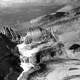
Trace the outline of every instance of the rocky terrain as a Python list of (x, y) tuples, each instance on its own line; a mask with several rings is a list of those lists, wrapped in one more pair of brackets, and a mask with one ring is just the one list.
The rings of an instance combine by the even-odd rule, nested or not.
[(6, 27), (4, 29), (4, 33), (3, 30), (0, 34), (0, 80), (17, 80), (17, 78), (20, 74), (22, 72), (22, 68), (20, 66), (20, 60), (18, 54), (19, 56), (19, 53), (16, 46), (18, 43), (16, 40), (16, 38), (15, 40), (12, 34), (11, 34), (9, 29)]
[[(21, 65), (20, 65), (23, 69), (23, 71), (19, 77), (18, 76), (18, 80), (78, 80), (80, 79), (80, 75), (79, 70), (80, 66), (79, 62), (80, 62), (80, 39), (79, 35), (80, 31), (79, 25), (80, 25), (79, 21), (80, 15), (80, 7), (73, 9), (66, 12), (57, 12), (46, 15), (43, 16), (38, 18), (31, 21), (30, 22), (31, 27), (27, 28), (27, 34), (24, 38), (23, 43), (19, 44), (18, 43), (18, 48), (20, 53), (21, 61)], [(45, 32), (46, 34), (46, 35), (44, 34)], [(47, 37), (50, 36), (49, 38)], [(27, 60), (29, 61), (26, 61)]]
[[(18, 31), (16, 30), (14, 31), (12, 27), (2, 27), (0, 34), (0, 80), (80, 80), (80, 26), (80, 7), (65, 11), (57, 11), (54, 13), (50, 13), (37, 18), (26, 23), (22, 23), (18, 25), (16, 25), (18, 28), (22, 26), (25, 28)], [(21, 33), (22, 31), (22, 35)]]

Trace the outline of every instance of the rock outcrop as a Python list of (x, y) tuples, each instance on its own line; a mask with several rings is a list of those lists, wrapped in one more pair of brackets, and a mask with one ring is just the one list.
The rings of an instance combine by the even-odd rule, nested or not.
[[(24, 38), (23, 43), (17, 45), (18, 48), (20, 53), (21, 65), (20, 65), (23, 69), (23, 71), (21, 75), (19, 76), (17, 80), (69, 80), (76, 79), (74, 80), (80, 79), (80, 71), (79, 73), (80, 67), (79, 61), (80, 63), (80, 52), (74, 53), (75, 52), (73, 51), (77, 49), (72, 49), (71, 47), (73, 47), (73, 44), (77, 44), (80, 43), (80, 39), (79, 41), (80, 35), (79, 37), (80, 31), (80, 27), (79, 29), (80, 23), (80, 7), (76, 8), (66, 12), (60, 12), (52, 13), (48, 15), (43, 16), (43, 17), (38, 20), (34, 20), (36, 21), (30, 24), (34, 25), (35, 26), (31, 28), (30, 27), (31, 31), (26, 30), (28, 31), (28, 32), (26, 36)], [(43, 31), (47, 31), (50, 33), (48, 39), (48, 35), (46, 32), (47, 38), (44, 35)], [(41, 31), (42, 27), (44, 30)], [(39, 25), (40, 29), (38, 27)], [(71, 48), (71, 50), (69, 49)]]

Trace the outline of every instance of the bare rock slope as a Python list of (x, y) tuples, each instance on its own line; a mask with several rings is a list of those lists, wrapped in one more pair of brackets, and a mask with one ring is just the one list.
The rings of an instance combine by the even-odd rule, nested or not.
[[(37, 19), (34, 21), (30, 21), (31, 28), (27, 29), (28, 34), (24, 37), (23, 43), (19, 44), (18, 43), (18, 48), (22, 58), (21, 57), (22, 62), (21, 63), (21, 67), (22, 67), (24, 71), (22, 73), (19, 77), (18, 80), (80, 80), (80, 47), (80, 14), (80, 7), (76, 8), (66, 12), (59, 12), (53, 13), (43, 16), (42, 17)], [(35, 33), (39, 32), (38, 34), (42, 36), (41, 34), (45, 32), (46, 31), (50, 32), (49, 36), (54, 36), (47, 40), (47, 42), (44, 38), (41, 42), (39, 40), (40, 36), (37, 36), (37, 39), (36, 36), (37, 34)], [(31, 58), (33, 62), (33, 63), (30, 62)], [(42, 29), (35, 29), (39, 27)], [(30, 66), (28, 65), (33, 64)], [(30, 56), (27, 55), (30, 54)], [(28, 41), (31, 40), (30, 42)], [(32, 46), (35, 45), (34, 47)], [(37, 64), (36, 62), (37, 60)], [(29, 61), (26, 61), (27, 60)]]

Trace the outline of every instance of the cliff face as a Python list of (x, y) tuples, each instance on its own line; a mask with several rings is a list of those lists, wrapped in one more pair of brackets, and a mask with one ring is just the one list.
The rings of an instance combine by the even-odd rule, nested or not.
[[(75, 78), (79, 78), (80, 80), (80, 26), (80, 7), (64, 12), (57, 12), (42, 16), (38, 18), (37, 18), (33, 21), (28, 22), (28, 24), (27, 26), (31, 26), (27, 28), (27, 27), (22, 31), (28, 34), (24, 36), (22, 36), (17, 34), (16, 36), (15, 32), (10, 28), (5, 28), (5, 32), (4, 30), (3, 33), (0, 34), (0, 71), (0, 79), (16, 80), (46, 80), (44, 79), (53, 80), (66, 80)], [(23, 38), (23, 41), (21, 41), (21, 38)], [(6, 66), (5, 70), (3, 67), (5, 67)], [(22, 25), (24, 26), (25, 25), (21, 24)], [(14, 77), (15, 79), (12, 78)], [(22, 71), (23, 69), (23, 73)], [(21, 72), (21, 76), (20, 74)], [(56, 76), (57, 75), (59, 76)]]
[[(33, 38), (35, 38), (36, 34), (35, 35), (36, 31), (35, 29), (39, 27), (44, 29), (50, 32), (51, 36), (52, 36), (57, 39), (56, 41), (52, 40), (49, 40), (45, 42), (45, 39), (43, 44), (43, 42), (40, 42), (40, 44), (38, 39), (37, 41), (33, 41), (30, 43), (25, 43), (26, 38), (28, 39), (27, 35), (26, 35), (22, 44), (18, 44), (18, 48), (23, 60), (22, 63), (26, 64), (25, 65), (21, 65), (24, 70), (20, 76), (19, 76), (18, 80), (46, 80), (44, 79), (53, 80), (66, 80), (70, 79), (70, 80), (75, 78), (79, 78), (80, 80), (80, 75), (79, 70), (80, 70), (79, 66), (80, 66), (79, 62), (80, 50), (79, 52), (80, 46), (79, 48), (80, 40), (80, 26), (80, 7), (77, 8), (73, 9), (66, 12), (59, 12), (53, 13), (46, 15), (42, 16), (42, 17), (30, 22), (30, 26), (28, 30), (27, 28), (27, 32), (30, 32), (30, 33), (29, 37)], [(31, 47), (33, 44), (33, 42), (35, 46), (36, 44), (38, 45), (33, 47), (29, 49), (28, 48), (28, 44)], [(78, 46), (75, 48), (71, 49), (69, 48), (73, 46)], [(28, 54), (33, 54), (28, 57), (27, 53)], [(26, 68), (28, 67), (27, 71), (23, 66)], [(29, 66), (29, 63), (33, 65)], [(50, 39), (52, 39), (54, 38), (50, 37)], [(27, 59), (28, 61), (28, 62), (26, 61)], [(38, 29), (37, 31), (39, 32)], [(38, 35), (37, 37), (39, 37)], [(37, 44), (38, 42), (39, 44)], [(60, 74), (59, 72), (60, 70)], [(31, 32), (30, 31), (31, 29)], [(32, 37), (31, 36), (32, 34)], [(59, 76), (56, 76), (57, 75)]]

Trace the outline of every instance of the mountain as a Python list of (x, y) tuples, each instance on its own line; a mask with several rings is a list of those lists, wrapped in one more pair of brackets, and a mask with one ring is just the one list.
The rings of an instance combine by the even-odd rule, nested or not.
[[(61, 41), (68, 42), (69, 40), (70, 43), (75, 42), (79, 41), (77, 42), (79, 42), (80, 26), (79, 28), (80, 24), (80, 7), (79, 7), (72, 9), (65, 12), (61, 11), (63, 12), (56, 11), (55, 13), (51, 13), (46, 15), (41, 16), (26, 23), (27, 22), (22, 23), (18, 25), (18, 28), (21, 27), (23, 28), (19, 31), (22, 32), (25, 36), (29, 28), (33, 28), (38, 26), (43, 28), (47, 29), (53, 34), (54, 31), (57, 36), (58, 34), (58, 38), (59, 37)], [(66, 39), (65, 37), (66, 35)], [(73, 35), (74, 34), (76, 35)]]
[[(31, 33), (28, 34), (31, 35), (35, 37), (37, 33), (35, 34), (34, 34), (35, 32), (40, 32), (37, 30), (33, 30), (39, 27), (42, 28), (43, 28), (48, 31), (54, 36), (55, 34), (58, 38), (58, 42), (52, 43), (52, 45), (56, 45), (51, 48), (53, 49), (49, 48), (48, 48), (42, 51), (37, 52), (36, 60), (33, 59), (32, 58), (32, 62), (34, 60), (34, 62), (37, 61), (39, 62), (38, 65), (37, 69), (36, 66), (32, 63), (35, 66), (30, 68), (30, 66), (27, 71), (26, 68), (30, 64), (26, 62), (25, 61), (27, 58), (28, 50), (35, 54), (36, 53), (32, 50), (37, 49), (39, 48), (37, 47), (35, 47), (31, 49), (28, 49), (26, 48), (28, 44), (27, 44), (24, 42), (22, 44), (18, 44), (20, 45), (20, 48), (18, 47), (20, 49), (21, 53), (21, 54), (24, 58), (22, 59), (24, 60), (23, 63), (24, 63), (23, 68), (24, 70), (18, 79), (19, 80), (44, 80), (69, 80), (75, 79), (74, 80), (80, 79), (80, 75), (79, 70), (80, 70), (79, 66), (80, 60), (80, 7), (78, 7), (67, 11), (59, 11), (59, 10), (54, 13), (51, 13), (47, 15), (44, 15), (28, 22), (28, 25), (27, 23), (23, 23), (19, 25), (26, 27), (24, 28), (26, 29), (22, 31), (25, 31), (27, 34), (27, 31), (32, 30)], [(26, 35), (26, 39), (24, 41), (29, 38), (28, 37), (30, 38), (31, 37)], [(49, 43), (48, 46), (52, 47), (51, 46)], [(47, 44), (44, 43), (46, 47)], [(50, 38), (51, 39), (50, 37), (48, 40), (48, 42)], [(42, 45), (37, 45), (40, 46)], [(53, 40), (51, 41), (53, 42)], [(34, 50), (36, 51), (38, 50)], [(32, 57), (31, 55), (30, 57)], [(24, 59), (25, 57), (26, 59)]]
[[(32, 30), (35, 26), (35, 28), (39, 26), (39, 27), (49, 30), (54, 36), (54, 32), (55, 34), (64, 45), (64, 46), (69, 48), (74, 46), (79, 46), (80, 48), (80, 45), (71, 45), (74, 44), (80, 44), (80, 7), (76, 8), (66, 11), (59, 11), (59, 10), (54, 13), (54, 10), (53, 13), (49, 13), (46, 15), (44, 15), (30, 21), (22, 23), (17, 23), (17, 24), (13, 26), (8, 26), (11, 27), (16, 31), (14, 32), (10, 29), (11, 32), (10, 33), (9, 32), (7, 28), (6, 29), (8, 32), (5, 33), (5, 35), (1, 33), (0, 36), (0, 38), (1, 42), (0, 40), (1, 45), (0, 43), (1, 55), (0, 53), (1, 58), (0, 59), (1, 59), (0, 68), (1, 72), (0, 73), (0, 80), (2, 77), (2, 80), (3, 80), (4, 77), (8, 79), (9, 77), (9, 80), (13, 80), (12, 77), (16, 78), (17, 76), (18, 77), (21, 71), (22, 71), (20, 67), (20, 61), (19, 57), (18, 57), (15, 55), (14, 54), (19, 52), (14, 51), (16, 47), (16, 45), (19, 43), (15, 43), (11, 41), (13, 36), (14, 39), (12, 40), (15, 40), (16, 35), (14, 34), (15, 32), (20, 34), (24, 36), (25, 36), (27, 32), (31, 27)], [(42, 80), (47, 78), (49, 79), (47, 80), (51, 80), (52, 75), (53, 73), (53, 80), (60, 80), (57, 78), (60, 77), (60, 79), (64, 78), (64, 80), (75, 78), (75, 76), (80, 76), (80, 74), (74, 74), (80, 72), (79, 69), (80, 67), (79, 62), (80, 64), (80, 60), (77, 60), (73, 59), (75, 60), (68, 59), (70, 60), (62, 59), (57, 59), (59, 60), (55, 59), (57, 60), (46, 61), (38, 65), (40, 66), (39, 70), (32, 71), (32, 73), (30, 72), (27, 78), (27, 75), (26, 77), (27, 72), (24, 73), (22, 77), (22, 78), (26, 78), (28, 80), (38, 80), (36, 79)], [(57, 55), (58, 53), (58, 47), (56, 47), (62, 45), (60, 44), (59, 44), (53, 49), (53, 48), (49, 51), (48, 49), (41, 52), (39, 53), (44, 55), (41, 55), (44, 57), (43, 60), (48, 56), (45, 56), (48, 51), (48, 54), (51, 53), (50, 55), (53, 57), (54, 57), (53, 50), (54, 50), (54, 54), (55, 53), (57, 49)], [(68, 77), (64, 77), (67, 75), (62, 75), (66, 72), (71, 73), (70, 69), (74, 69), (73, 73), (72, 71), (72, 77), (70, 74)], [(51, 75), (48, 75), (46, 76), (46, 72), (47, 73), (51, 73)], [(58, 77), (55, 78), (55, 75), (58, 75)], [(19, 60), (19, 64), (17, 62), (18, 58)], [(79, 59), (78, 55), (74, 54), (78, 57)], [(4, 70), (5, 65), (6, 67)], [(44, 52), (45, 54), (45, 55), (43, 54)], [(61, 71), (61, 73), (58, 72)], [(8, 34), (10, 34), (11, 33), (11, 35)], [(14, 77), (15, 75), (16, 77)], [(45, 77), (45, 76), (47, 77), (45, 78)], [(15, 78), (14, 80), (16, 80)]]

